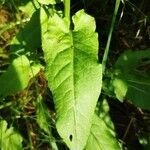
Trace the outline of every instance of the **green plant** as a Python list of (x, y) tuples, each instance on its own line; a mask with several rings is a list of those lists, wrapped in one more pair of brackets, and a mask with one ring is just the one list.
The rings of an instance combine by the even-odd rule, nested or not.
[[(98, 52), (99, 46), (98, 35), (96, 31), (96, 26), (95, 19), (89, 15), (82, 9), (71, 16), (70, 0), (63, 0), (64, 8), (63, 12), (57, 5), (62, 1), (48, 0), (39, 0), (34, 2), (34, 6), (36, 3), (36, 8), (32, 6), (31, 1), (23, 7), (19, 7), (20, 10), (30, 10), (33, 14), (29, 21), (19, 32), (13, 39), (10, 44), (10, 49), (11, 63), (7, 69), (0, 77), (0, 89), (1, 109), (8, 107), (17, 105), (17, 110), (10, 109), (16, 116), (23, 116), (28, 124), (36, 120), (36, 124), (42, 131), (42, 135), (49, 145), (52, 149), (57, 150), (60, 141), (65, 143), (69, 149), (74, 150), (115, 150), (119, 150), (123, 149), (116, 137), (114, 126), (109, 116), (107, 100), (97, 103), (101, 92), (102, 86), (104, 94), (114, 97), (123, 102), (126, 97), (138, 106), (145, 109), (149, 109), (149, 105), (148, 98), (150, 97), (149, 92), (150, 79), (149, 78), (150, 72), (145, 68), (149, 63), (150, 54), (149, 50), (136, 52), (128, 51), (121, 55), (112, 68), (108, 69), (106, 65), (112, 35), (120, 3), (120, 0), (116, 0), (115, 8), (109, 33), (108, 39), (104, 53), (102, 64), (98, 61)], [(52, 97), (56, 111), (53, 117), (50, 113), (48, 106), (44, 102), (44, 95), (42, 89), (39, 84), (38, 78), (43, 69), (45, 77), (48, 83), (46, 84), (52, 93)], [(11, 128), (7, 130), (7, 123), (3, 118), (1, 122), (6, 131), (12, 130), (14, 137), (12, 136), (13, 143), (17, 143), (14, 138), (18, 138), (18, 143), (12, 149), (23, 149), (22, 143), (23, 139), (20, 135)], [(22, 102), (16, 95), (15, 100), (20, 104), (13, 104), (13, 102), (7, 102), (8, 96), (14, 96), (20, 92), (27, 93), (26, 102)], [(36, 119), (29, 119), (26, 110), (31, 108), (30, 112), (34, 106)], [(30, 127), (27, 127), (29, 142), (29, 149), (33, 148), (32, 135), (30, 131)], [(2, 138), (8, 133), (1, 130), (0, 147), (3, 150), (6, 149)], [(54, 123), (61, 140), (57, 141), (58, 137), (54, 136), (52, 127)], [(12, 25), (7, 28), (14, 28), (15, 24)], [(143, 67), (142, 73), (139, 67)], [(140, 96), (143, 98), (141, 102)], [(12, 75), (15, 78), (11, 79)], [(9, 140), (6, 135), (6, 140)]]
[(1, 120), (0, 123), (0, 130), (1, 128), (0, 133), (0, 145), (1, 149), (2, 149), (6, 150), (4, 149), (10, 150), (8, 149), (16, 150), (14, 149), (21, 150), (22, 148), (22, 143), (21, 145), (22, 141), (22, 137), (15, 131), (14, 131), (13, 127), (9, 127), (11, 128), (7, 129), (7, 122), (5, 120)]

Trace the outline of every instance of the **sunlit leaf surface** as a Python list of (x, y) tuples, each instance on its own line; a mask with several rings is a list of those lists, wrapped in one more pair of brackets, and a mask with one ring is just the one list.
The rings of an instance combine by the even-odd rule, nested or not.
[(3, 150), (23, 150), (22, 145), (22, 138), (16, 131), (15, 132), (13, 127), (7, 128), (7, 122), (3, 120), (1, 120), (0, 123), (0, 149)]
[(121, 148), (118, 142), (108, 128), (102, 119), (95, 115), (94, 115), (93, 119), (92, 128), (91, 126), (90, 136), (89, 136), (85, 150), (121, 150)]
[(43, 23), (42, 34), (42, 42), (46, 64), (46, 75), (48, 80), (48, 84), (53, 95), (54, 100), (57, 113), (57, 129), (60, 135), (66, 143), (71, 150), (82, 150), (85, 145), (90, 132), (92, 118), (94, 113), (95, 106), (99, 96), (101, 88), (102, 76), (101, 65), (99, 64), (97, 56), (98, 52), (98, 36), (95, 32), (95, 22), (93, 18), (85, 13), (82, 9), (73, 16), (74, 29), (73, 31), (69, 30), (66, 22), (56, 14), (52, 17), (50, 17), (46, 25), (46, 18), (43, 11), (41, 12), (42, 16), (41, 17), (42, 22), (45, 22), (45, 26)]
[(11, 94), (15, 94), (17, 92), (22, 90), (27, 87), (29, 80), (33, 77), (38, 73), (40, 69), (40, 65), (36, 65), (32, 67), (28, 59), (25, 55), (23, 55), (15, 59), (12, 63), (8, 68), (5, 73), (3, 73), (0, 77), (0, 97), (7, 96)]

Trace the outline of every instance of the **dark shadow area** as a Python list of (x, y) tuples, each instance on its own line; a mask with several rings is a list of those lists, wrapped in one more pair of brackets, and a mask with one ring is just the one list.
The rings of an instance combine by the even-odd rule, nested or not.
[(148, 114), (147, 112), (143, 113), (136, 107), (132, 104), (128, 102), (124, 101), (126, 102), (122, 103), (114, 99), (110, 98), (107, 99), (109, 99), (108, 101), (110, 108), (110, 115), (115, 126), (116, 131), (118, 138), (122, 141), (124, 146), (128, 148), (130, 150), (144, 150), (144, 147), (139, 143), (139, 139), (138, 139), (141, 135), (145, 135), (150, 133), (149, 122), (143, 118)]

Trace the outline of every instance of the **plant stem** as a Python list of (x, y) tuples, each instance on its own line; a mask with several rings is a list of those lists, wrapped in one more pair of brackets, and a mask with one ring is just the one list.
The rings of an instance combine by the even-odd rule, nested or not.
[(64, 0), (64, 5), (65, 9), (64, 11), (65, 19), (66, 17), (68, 24), (69, 29), (70, 27), (70, 0)]
[(111, 40), (112, 36), (112, 32), (113, 32), (116, 19), (116, 18), (118, 11), (120, 3), (120, 0), (116, 0), (115, 7), (112, 20), (109, 33), (107, 43), (105, 49), (103, 58), (102, 63), (102, 71), (104, 75), (105, 71), (106, 63), (107, 62), (109, 50)]

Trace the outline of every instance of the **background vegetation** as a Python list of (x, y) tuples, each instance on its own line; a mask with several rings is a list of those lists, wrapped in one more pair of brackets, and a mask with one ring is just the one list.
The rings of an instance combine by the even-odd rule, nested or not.
[[(94, 119), (98, 125), (97, 134), (100, 130), (98, 137), (104, 138), (103, 142), (107, 141), (106, 132), (101, 131), (107, 126), (109, 130), (116, 138), (120, 149), (135, 150), (150, 150), (150, 59), (150, 17), (149, 0), (122, 0), (119, 5), (118, 1), (110, 0), (71, 0), (70, 15), (72, 16), (81, 9), (84, 9), (86, 13), (94, 17), (96, 22), (96, 32), (98, 33), (99, 49), (98, 55), (99, 61), (102, 65), (106, 66), (103, 72), (103, 81), (101, 94), (98, 100), (95, 112), (99, 118), (103, 120), (105, 125)], [(55, 12), (61, 17), (63, 16), (64, 6), (63, 1), (58, 0), (56, 5), (54, 0), (0, 0), (0, 148), (3, 150), (16, 149), (55, 150), (64, 150), (69, 148), (63, 141), (56, 128), (56, 113), (53, 95), (48, 87), (48, 82), (45, 73), (45, 67), (47, 63), (44, 57), (42, 35), (41, 37), (42, 24), (40, 18), (40, 6), (49, 11), (50, 14)], [(110, 146), (103, 147), (107, 150), (112, 150), (115, 148)], [(88, 142), (86, 149), (93, 150), (89, 148), (93, 143)], [(108, 57), (104, 58), (107, 50), (109, 50)], [(110, 35), (111, 43), (107, 42)], [(93, 140), (91, 136), (89, 141)], [(118, 5), (120, 10), (117, 11)], [(69, 139), (72, 140), (71, 134)]]

